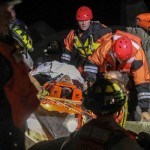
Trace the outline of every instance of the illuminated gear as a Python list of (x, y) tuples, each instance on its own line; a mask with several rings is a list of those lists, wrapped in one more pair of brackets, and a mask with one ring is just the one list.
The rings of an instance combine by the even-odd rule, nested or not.
[(92, 20), (93, 18), (92, 10), (88, 7), (87, 6), (83, 6), (79, 8), (76, 13), (76, 20), (79, 21), (83, 21)]
[[(29, 78), (27, 69), (23, 62), (22, 55), (19, 53), (15, 51), (13, 46), (10, 46), (0, 43), (0, 53), (10, 62), (13, 72), (12, 70), (11, 76), (4, 86), (4, 91), (7, 98), (11, 106), (12, 115), (13, 121), (16, 127), (21, 128), (22, 128), (24, 124), (26, 119), (28, 118), (30, 114), (36, 110), (39, 104), (39, 102), (36, 96), (36, 95), (38, 91), (37, 90), (31, 82)], [(8, 52), (9, 49), (9, 54)]]
[(9, 26), (10, 28), (10, 32), (12, 36), (25, 51), (27, 51), (32, 52), (33, 50), (33, 45), (32, 40), (27, 30), (28, 30), (28, 29), (25, 24), (21, 24), (20, 21), (17, 20), (16, 22), (12, 23), (11, 22)]
[(86, 97), (83, 103), (83, 106), (89, 110), (90, 110), (96, 114), (102, 114), (100, 115), (108, 114), (112, 114), (116, 112), (121, 110), (122, 107), (125, 103), (127, 99), (127, 92), (123, 84), (117, 80), (115, 79), (104, 78), (97, 80), (92, 86), (89, 90), (87, 95), (87, 99)]
[(131, 58), (132, 54), (133, 54), (133, 50), (131, 41), (128, 37), (124, 36), (123, 36), (119, 38), (118, 38), (115, 43), (114, 46), (113, 50), (114, 52), (115, 57), (120, 61), (126, 61)]

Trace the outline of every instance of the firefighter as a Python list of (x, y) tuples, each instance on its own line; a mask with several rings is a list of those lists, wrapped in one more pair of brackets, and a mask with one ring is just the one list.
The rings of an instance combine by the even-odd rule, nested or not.
[[(104, 75), (104, 77), (109, 78), (115, 79), (119, 81), (126, 87), (126, 85), (128, 81), (129, 80), (127, 76), (124, 75), (124, 76), (118, 71), (108, 71), (110, 72), (106, 72)], [(127, 119), (128, 113), (128, 101), (126, 101), (122, 108), (122, 112), (121, 110), (117, 118), (116, 117), (116, 121), (120, 124), (121, 127), (125, 127)], [(127, 92), (128, 93), (129, 93), (128, 89)]]
[(114, 150), (118, 150), (123, 149), (121, 150), (132, 149), (141, 150), (144, 148), (141, 148), (137, 142), (136, 143), (135, 137), (131, 136), (129, 132), (120, 126), (116, 121), (116, 119), (122, 107), (126, 101), (127, 99), (127, 95), (126, 90), (123, 84), (117, 80), (116, 79), (106, 78), (101, 78), (96, 81), (90, 89), (89, 88), (88, 94), (83, 103), (84, 107), (96, 114), (96, 119), (93, 119), (88, 122), (81, 127), (78, 131), (73, 133), (63, 144), (61, 148), (61, 150), (79, 150), (83, 149), (90, 150), (100, 150), (105, 149)]
[[(73, 56), (75, 56), (75, 60), (73, 63), (78, 69), (84, 78), (88, 81), (95, 79), (96, 79), (96, 75), (98, 71), (98, 67), (93, 63), (88, 60), (87, 61), (88, 56), (93, 54), (93, 52), (98, 50), (101, 46), (105, 42), (110, 40), (112, 36), (112, 30), (108, 27), (107, 27), (98, 21), (92, 21), (93, 17), (92, 9), (86, 6), (82, 6), (80, 7), (79, 7), (76, 13), (76, 20), (78, 24), (78, 25), (77, 29), (71, 30), (68, 34), (64, 40), (64, 43), (65, 47), (62, 53), (61, 58), (61, 62), (68, 63), (70, 63)], [(89, 67), (85, 67), (83, 70), (83, 66), (87, 66)]]
[[(85, 124), (77, 131), (73, 132), (70, 137), (62, 137), (54, 140), (46, 141), (42, 141), (30, 147), (29, 150), (47, 150), (52, 149), (59, 150), (73, 149), (81, 150), (86, 149), (93, 150), (106, 149), (110, 150), (131, 149), (149, 150), (150, 146), (150, 137), (149, 133), (141, 132), (138, 134), (128, 130), (126, 130), (119, 125), (117, 121), (120, 114), (124, 105), (128, 99), (128, 92), (123, 84), (118, 80), (118, 76), (122, 80), (121, 74), (118, 72), (112, 72), (108, 74), (104, 78), (97, 80), (88, 92), (84, 101), (83, 102), (84, 107), (93, 112), (97, 115), (96, 119), (91, 120)], [(114, 77), (112, 79), (110, 75)]]
[[(101, 46), (99, 50), (95, 52), (92, 56), (89, 56), (89, 60), (99, 66), (99, 72), (104, 73), (109, 71), (116, 70), (120, 71), (123, 75), (127, 75), (129, 77), (129, 81), (127, 85), (128, 90), (130, 91), (129, 96), (129, 115), (128, 120), (139, 120), (144, 119), (148, 121), (150, 121), (150, 115), (148, 111), (149, 107), (150, 94), (149, 87), (149, 83), (150, 77), (148, 68), (148, 64), (141, 44), (141, 39), (133, 34), (118, 30), (114, 33), (113, 38), (113, 40), (111, 40)], [(141, 114), (139, 110), (137, 114), (137, 112), (136, 107), (138, 106), (141, 110)], [(111, 48), (109, 48), (110, 46), (111, 44)]]
[(9, 29), (9, 23), (12, 18), (13, 10), (14, 5), (21, 3), (21, 0), (1, 0), (0, 3), (0, 66), (1, 70), (0, 75), (0, 111), (1, 111), (0, 116), (0, 149), (3, 150), (25, 150), (25, 142), (24, 127), (26, 120), (29, 116), (32, 113), (36, 110), (39, 105), (39, 102), (36, 96), (37, 92), (38, 92), (34, 86), (30, 81), (27, 68), (23, 61), (23, 57), (22, 56), (16, 49), (14, 40), (10, 34)]
[(21, 20), (17, 18), (16, 17), (16, 13), (14, 9), (12, 13), (12, 18), (9, 24), (10, 33), (12, 37), (13, 37), (16, 42), (16, 47), (21, 54), (23, 55), (23, 59), (25, 63), (29, 69), (29, 71), (33, 69), (34, 65), (34, 63), (29, 53), (30, 52), (32, 52), (34, 50), (33, 45), (32, 39), (28, 28), (26, 24)]

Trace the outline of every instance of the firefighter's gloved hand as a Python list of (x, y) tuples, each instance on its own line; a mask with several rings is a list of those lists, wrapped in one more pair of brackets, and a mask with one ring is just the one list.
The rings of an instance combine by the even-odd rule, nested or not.
[(137, 141), (141, 147), (142, 147), (146, 150), (150, 150), (150, 134), (149, 134), (145, 132), (141, 132), (138, 134)]
[(85, 81), (92, 82), (93, 83), (96, 79), (97, 75), (96, 77), (96, 73), (89, 72), (85, 72)]
[(98, 66), (94, 64), (94, 63), (89, 60), (88, 59), (85, 63), (84, 67), (85, 77), (85, 81), (88, 81), (93, 83), (96, 79), (97, 77), (98, 70)]

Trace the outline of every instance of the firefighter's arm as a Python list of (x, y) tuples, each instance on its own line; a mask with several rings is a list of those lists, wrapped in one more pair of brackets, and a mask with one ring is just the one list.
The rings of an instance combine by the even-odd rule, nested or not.
[(150, 113), (148, 112), (149, 108), (150, 95), (149, 88), (149, 83), (143, 83), (137, 86), (136, 87), (138, 94), (138, 104), (141, 109), (141, 121), (143, 120), (150, 121)]
[(97, 42), (101, 42), (101, 44), (93, 54), (88, 57), (89, 60), (98, 66), (102, 65), (104, 61), (104, 60), (106, 57), (108, 53), (111, 49), (112, 43), (112, 38), (111, 40), (112, 36), (112, 33), (109, 33), (105, 35), (100, 39), (99, 38)]
[(64, 63), (69, 63), (71, 59), (71, 55), (73, 48), (74, 36), (74, 32), (72, 29), (68, 34), (64, 40), (64, 47), (61, 57), (61, 62)]
[(142, 54), (143, 52), (137, 56), (137, 58), (141, 58), (139, 57), (141, 54), (143, 59), (136, 59), (133, 63), (131, 68), (132, 70), (132, 74), (134, 82), (136, 86), (136, 88), (138, 95), (137, 94), (138, 98), (138, 104), (141, 109), (142, 113), (141, 112), (141, 117), (144, 117), (142, 118), (147, 120), (150, 121), (150, 114), (148, 113), (149, 105), (150, 96), (149, 83), (150, 78), (149, 73), (147, 62), (145, 57), (143, 56), (146, 56)]
[(84, 67), (85, 77), (85, 81), (87, 81), (91, 82), (91, 84), (95, 81), (97, 76), (98, 70), (98, 69), (97, 65), (96, 65), (89, 60), (88, 59), (85, 63)]
[(107, 43), (108, 41), (112, 40), (112, 36), (113, 36), (112, 32), (108, 32), (110, 33), (107, 33), (101, 37), (96, 41), (96, 43), (100, 43), (100, 45), (103, 45), (103, 43)]
[(141, 111), (141, 120), (145, 120), (150, 121), (150, 113), (148, 112), (149, 106), (150, 96), (149, 87), (149, 83), (143, 83), (141, 84), (136, 86), (136, 88), (138, 93), (137, 97), (138, 95), (138, 104), (141, 109), (142, 113)]
[(29, 77), (31, 81), (38, 91), (41, 91), (41, 85), (40, 84), (35, 77), (33, 77), (29, 72)]

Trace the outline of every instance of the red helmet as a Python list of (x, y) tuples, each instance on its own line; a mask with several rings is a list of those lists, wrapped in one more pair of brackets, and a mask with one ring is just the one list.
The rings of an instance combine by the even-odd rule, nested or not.
[(114, 48), (113, 49), (115, 57), (121, 61), (125, 61), (129, 59), (129, 57), (130, 59), (133, 53), (133, 50), (131, 41), (128, 37), (124, 36), (123, 36), (118, 39), (116, 41), (114, 45)]
[(81, 6), (77, 11), (76, 16), (76, 20), (79, 21), (84, 21), (93, 19), (93, 16), (92, 11), (89, 7), (85, 6)]

